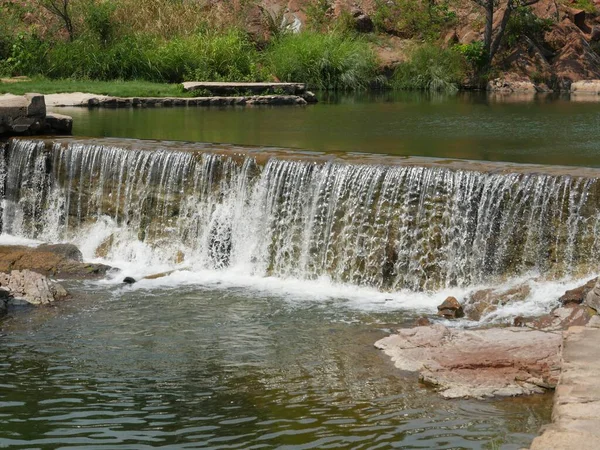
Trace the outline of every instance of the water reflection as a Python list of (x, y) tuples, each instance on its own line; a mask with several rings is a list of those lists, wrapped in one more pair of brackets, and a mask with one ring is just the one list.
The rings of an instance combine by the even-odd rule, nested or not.
[(489, 95), (485, 93), (463, 93), (453, 96), (415, 92), (395, 92), (383, 91), (349, 95), (320, 94), (322, 101), (317, 105), (305, 107), (187, 108), (127, 109), (115, 110), (101, 109), (61, 108), (60, 112), (74, 116), (75, 122), (74, 134), (89, 136), (108, 136), (232, 143), (265, 146), (277, 146), (327, 151), (358, 151), (362, 152), (550, 164), (600, 166), (597, 156), (600, 145), (594, 135), (600, 124), (600, 109), (597, 102), (571, 101), (567, 97), (556, 94), (537, 94), (531, 98), (524, 99), (517, 96)]

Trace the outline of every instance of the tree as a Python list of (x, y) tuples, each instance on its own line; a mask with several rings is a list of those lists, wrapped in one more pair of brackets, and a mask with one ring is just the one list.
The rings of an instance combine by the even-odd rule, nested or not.
[(40, 5), (52, 14), (58, 17), (63, 23), (68, 35), (71, 42), (74, 40), (74, 31), (70, 8), (70, 0), (40, 0)]
[(506, 8), (504, 9), (502, 18), (496, 30), (494, 30), (494, 12), (499, 6), (499, 0), (472, 0), (476, 3), (484, 8), (486, 12), (486, 19), (484, 35), (484, 49), (487, 56), (487, 67), (489, 67), (501, 44), (503, 36), (512, 13), (516, 8), (531, 6), (540, 0), (507, 0)]

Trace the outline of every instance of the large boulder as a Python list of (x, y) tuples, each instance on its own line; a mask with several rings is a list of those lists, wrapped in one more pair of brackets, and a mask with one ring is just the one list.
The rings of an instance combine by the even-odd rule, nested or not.
[(490, 80), (487, 85), (487, 91), (505, 94), (520, 93), (529, 93), (533, 94), (537, 92), (535, 84), (527, 78), (513, 74), (512, 74)]
[(436, 386), (445, 398), (471, 397), (478, 398), (497, 396), (511, 396), (524, 394), (539, 393), (556, 386), (560, 372), (560, 352), (563, 334), (512, 327), (477, 330), (451, 329), (437, 324), (435, 325), (399, 330), (397, 334), (387, 337), (376, 342), (375, 346), (386, 353), (400, 370), (418, 372), (420, 380)]
[(28, 270), (14, 270), (9, 273), (0, 273), (0, 286), (2, 288), (2, 295), (9, 300), (5, 303), (10, 303), (15, 299), (37, 306), (42, 305), (49, 305), (55, 301), (68, 296), (67, 291), (59, 284), (36, 272)]
[(56, 245), (42, 245), (38, 247), (14, 246), (0, 246), (0, 272), (8, 273), (14, 270), (31, 270), (47, 276), (59, 276), (63, 278), (96, 278), (105, 276), (110, 267), (102, 264), (84, 263), (78, 248), (70, 244), (58, 244)]
[(23, 96), (7, 95), (0, 95), (0, 136), (26, 135), (47, 134), (71, 134), (72, 128), (72, 117), (57, 114), (46, 114), (46, 108), (45, 97), (40, 94), (27, 94)]

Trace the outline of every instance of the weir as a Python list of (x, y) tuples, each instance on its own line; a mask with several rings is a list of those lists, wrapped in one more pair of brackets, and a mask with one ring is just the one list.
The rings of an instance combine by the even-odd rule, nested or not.
[(135, 259), (140, 246), (149, 252), (153, 261), (185, 264), (191, 268), (233, 270), (250, 275), (316, 279), (324, 276), (335, 282), (374, 287), (382, 291), (429, 290), (486, 283), (533, 272), (549, 277), (580, 276), (595, 270), (594, 256), (600, 249), (600, 169), (558, 167), (350, 154), (327, 154), (277, 149), (131, 140), (58, 138), (54, 139), (14, 139), (5, 144), (0, 163), (2, 194), (2, 233), (49, 241), (88, 240), (98, 255), (116, 259)]

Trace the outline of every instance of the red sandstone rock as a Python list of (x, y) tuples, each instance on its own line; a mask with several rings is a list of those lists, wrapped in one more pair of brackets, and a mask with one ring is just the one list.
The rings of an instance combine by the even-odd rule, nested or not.
[(442, 316), (449, 319), (460, 318), (464, 316), (464, 312), (462, 306), (455, 297), (449, 297), (446, 298), (446, 299), (442, 304), (438, 306), (438, 315)]
[(402, 370), (419, 372), (419, 380), (436, 386), (445, 398), (472, 397), (479, 398), (497, 396), (510, 396), (542, 392), (546, 389), (555, 387), (560, 373), (560, 352), (562, 340), (562, 333), (535, 331), (519, 328), (496, 328), (480, 330), (451, 329), (438, 324), (436, 325), (399, 330), (397, 334), (380, 340), (374, 345), (391, 357), (397, 367)]

